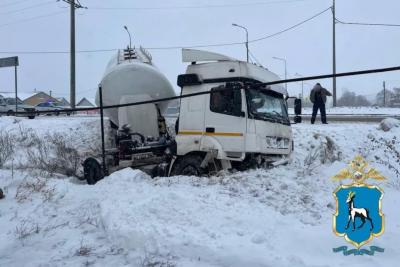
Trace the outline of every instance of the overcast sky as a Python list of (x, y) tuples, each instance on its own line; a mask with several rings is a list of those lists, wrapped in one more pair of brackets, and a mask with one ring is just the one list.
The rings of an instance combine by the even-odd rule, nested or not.
[[(331, 6), (332, 0), (209, 0), (175, 0), (171, 1), (151, 0), (142, 1), (122, 0), (80, 0), (82, 5), (87, 6), (87, 10), (81, 9), (76, 12), (76, 50), (116, 49), (125, 47), (130, 41), (122, 25), (127, 25), (132, 33), (134, 45), (148, 47), (186, 46), (244, 41), (246, 35), (242, 29), (230, 26), (233, 22), (247, 27), (249, 31), (249, 39), (253, 40), (282, 30), (310, 17)], [(20, 64), (18, 71), (19, 91), (24, 92), (31, 92), (35, 89), (45, 91), (53, 90), (53, 95), (69, 98), (69, 54), (31, 54), (15, 53), (7, 54), (2, 52), (59, 51), (69, 51), (69, 10), (66, 3), (49, 0), (0, 0), (0, 57), (19, 56)], [(250, 50), (261, 64), (284, 78), (284, 63), (271, 58), (275, 56), (286, 58), (289, 78), (298, 73), (304, 76), (332, 73), (332, 13), (328, 11), (320, 16), (297, 28), (275, 37), (250, 44)], [(337, 24), (337, 71), (340, 72), (400, 65), (400, 27), (374, 27), (345, 25)], [(337, 19), (352, 22), (389, 23), (400, 24), (399, 12), (400, 8), (400, 0), (337, 0)], [(93, 98), (107, 63), (114, 52), (100, 52), (96, 53), (78, 53), (76, 57), (77, 75), (77, 92), (78, 98), (85, 96)], [(400, 85), (399, 72), (338, 79), (338, 90), (339, 94), (346, 88), (364, 95), (372, 95), (382, 88), (382, 83), (385, 79), (389, 88)], [(176, 77), (185, 71), (185, 64), (181, 62), (181, 52), (178, 48), (170, 50), (150, 50), (154, 62), (167, 77), (177, 90)], [(245, 45), (230, 46), (202, 48), (245, 60)], [(2, 68), (0, 72), (0, 91), (14, 91), (14, 72), (12, 68)], [(289, 84), (289, 93), (298, 94), (301, 90), (301, 83)], [(332, 80), (322, 80), (322, 84), (328, 89), (332, 88)], [(305, 95), (309, 92), (311, 82), (306, 82), (305, 87)], [(184, 6), (208, 6), (203, 8), (178, 8)], [(122, 9), (99, 9), (101, 7)]]

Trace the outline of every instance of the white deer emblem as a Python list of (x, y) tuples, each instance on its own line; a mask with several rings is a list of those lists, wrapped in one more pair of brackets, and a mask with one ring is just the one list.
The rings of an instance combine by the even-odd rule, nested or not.
[(370, 231), (372, 231), (373, 227), (373, 223), (371, 218), (369, 217), (369, 213), (368, 209), (364, 208), (355, 208), (354, 205), (354, 199), (356, 194), (352, 191), (350, 191), (347, 198), (346, 202), (348, 205), (348, 213), (349, 211), (348, 221), (346, 226), (345, 229), (349, 229), (348, 228), (351, 221), (353, 226), (353, 232), (355, 229), (355, 218), (359, 217), (362, 221), (362, 224), (357, 227), (357, 229), (361, 228), (365, 223), (367, 219), (370, 223), (370, 227), (371, 225)]

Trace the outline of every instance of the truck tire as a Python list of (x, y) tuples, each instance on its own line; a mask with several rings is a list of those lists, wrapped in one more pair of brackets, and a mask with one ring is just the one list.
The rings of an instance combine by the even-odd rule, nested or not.
[(30, 119), (34, 119), (35, 117), (35, 115), (29, 115), (28, 118)]
[(201, 164), (203, 160), (203, 157), (199, 155), (187, 155), (177, 159), (175, 163), (171, 172), (171, 176), (179, 175), (190, 176), (201, 176), (207, 174), (207, 170), (203, 168), (200, 167)]
[(84, 170), (84, 177), (89, 185), (93, 185), (95, 184), (104, 177), (102, 169), (100, 164), (96, 159), (92, 158), (89, 158), (85, 160), (83, 164)]
[(13, 116), (14, 115), (14, 111), (10, 110), (8, 111), (7, 112), (7, 116)]

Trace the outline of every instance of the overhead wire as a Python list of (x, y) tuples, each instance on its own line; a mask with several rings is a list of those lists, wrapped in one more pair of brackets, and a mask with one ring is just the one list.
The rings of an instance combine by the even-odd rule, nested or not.
[(288, 31), (298, 27), (310, 21), (323, 14), (332, 8), (330, 7), (327, 8), (309, 18), (298, 23), (292, 26), (277, 32), (263, 37), (251, 40), (248, 42), (251, 43), (256, 42), (270, 38), (271, 38), (284, 33)]
[(340, 24), (349, 25), (369, 26), (378, 26), (395, 27), (400, 27), (400, 24), (396, 24), (378, 23), (369, 23), (351, 22), (345, 22), (340, 20), (336, 18), (336, 22)]
[(64, 11), (55, 12), (42, 15), (28, 18), (11, 22), (2, 24), (0, 24), (0, 28), (3, 27), (10, 25), (19, 24), (25, 22), (39, 19), (47, 17), (53, 16), (64, 13), (69, 12), (66, 10), (62, 10)]
[(0, 4), (0, 6), (1, 8), (10, 6), (25, 2), (29, 1), (31, 0), (25, 0), (15, 1), (13, 0), (13, 2), (4, 4)]
[(53, 4), (56, 2), (52, 1), (48, 1), (46, 2), (40, 3), (33, 5), (22, 8), (9, 11), (5, 12), (1, 12), (0, 15), (5, 15), (12, 14), (20, 12), (31, 9), (39, 7), (46, 5)]
[[(206, 44), (181, 46), (171, 46), (149, 47), (145, 47), (145, 49), (150, 50), (173, 50), (187, 48), (195, 48), (218, 47), (229, 46), (242, 45), (246, 42), (231, 42), (229, 43), (224, 43)], [(312, 20), (321, 15), (330, 9), (332, 7), (329, 7), (316, 14), (311, 17), (304, 20), (290, 27), (284, 29), (277, 32), (257, 39), (249, 40), (249, 43), (252, 43), (271, 38), (284, 33), (288, 31), (298, 27)], [(66, 54), (70, 51), (0, 51), (0, 54), (60, 54)], [(111, 49), (105, 49), (85, 50), (81, 50), (75, 52), (77, 53), (89, 53), (106, 52), (117, 51), (119, 48), (115, 48)], [(4, 24), (0, 26), (1, 28)]]
[(260, 5), (264, 5), (284, 3), (302, 2), (306, 0), (277, 0), (275, 1), (252, 2), (248, 3), (226, 4), (220, 4), (198, 5), (176, 6), (151, 7), (99, 7), (93, 6), (95, 7), (90, 7), (90, 10), (119, 10), (123, 11), (134, 10), (164, 10), (187, 9), (192, 9), (215, 8), (238, 7), (249, 6)]

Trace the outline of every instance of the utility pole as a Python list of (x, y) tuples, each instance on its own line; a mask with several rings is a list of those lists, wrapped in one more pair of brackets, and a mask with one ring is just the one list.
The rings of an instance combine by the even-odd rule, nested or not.
[[(336, 75), (336, 24), (335, 5), (335, 0), (333, 0), (332, 12), (333, 14), (333, 74)], [(333, 107), (335, 107), (337, 106), (336, 97), (336, 77), (333, 77)]]
[(383, 81), (383, 105), (385, 108), (386, 104), (386, 90), (385, 81)]
[(84, 7), (79, 3), (79, 0), (61, 0), (66, 3), (70, 4), (70, 104), (71, 108), (75, 108), (76, 100), (76, 84), (75, 53), (75, 9), (83, 8), (87, 9)]

